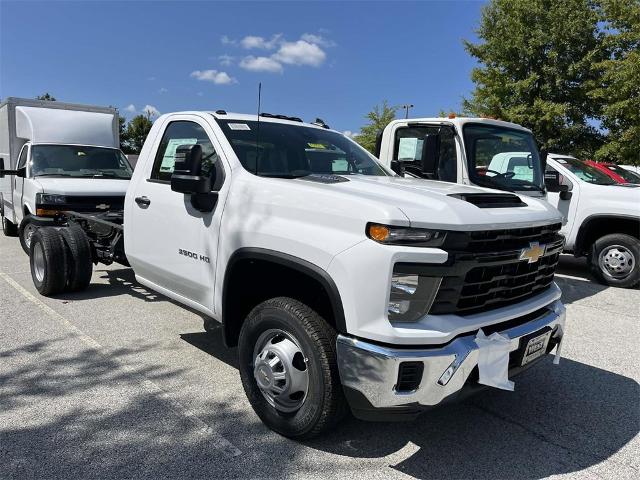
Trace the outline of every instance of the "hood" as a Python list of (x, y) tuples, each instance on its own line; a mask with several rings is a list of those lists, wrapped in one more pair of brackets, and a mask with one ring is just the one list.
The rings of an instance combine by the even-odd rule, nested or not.
[[(527, 227), (562, 222), (561, 213), (546, 202), (522, 195), (510, 194), (503, 191), (439, 181), (399, 177), (353, 176), (338, 177), (349, 181), (329, 182), (310, 181), (309, 177), (295, 180), (296, 183), (305, 182), (309, 188), (325, 191), (330, 190), (335, 195), (345, 195), (361, 202), (365, 200), (380, 207), (394, 207), (401, 212), (411, 226), (455, 230), (480, 230)], [(464, 200), (465, 196), (473, 198), (473, 194), (512, 195), (519, 199), (519, 206), (482, 208), (468, 200)], [(372, 217), (369, 221), (379, 221)]]
[(71, 178), (49, 177), (35, 177), (34, 180), (40, 187), (42, 193), (56, 194), (74, 196), (124, 196), (130, 181), (110, 178)]

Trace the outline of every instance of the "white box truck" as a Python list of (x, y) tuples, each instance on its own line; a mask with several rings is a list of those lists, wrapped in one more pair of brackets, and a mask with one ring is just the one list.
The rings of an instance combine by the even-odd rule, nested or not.
[(114, 108), (25, 99), (9, 97), (0, 106), (0, 210), (4, 235), (19, 235), (24, 250), (28, 252), (31, 237), (36, 229), (43, 224), (49, 224), (61, 211), (70, 210), (92, 213), (123, 209), (126, 189), (133, 170), (119, 148), (118, 112)]

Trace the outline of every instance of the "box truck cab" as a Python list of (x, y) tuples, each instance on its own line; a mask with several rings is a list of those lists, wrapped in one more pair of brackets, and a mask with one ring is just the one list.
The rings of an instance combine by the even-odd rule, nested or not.
[(405, 176), (409, 176), (493, 188), (541, 198), (545, 198), (545, 193), (542, 162), (531, 131), (515, 123), (483, 118), (425, 118), (394, 120), (377, 136), (376, 155), (384, 165)]
[(40, 225), (50, 223), (54, 217), (64, 210), (94, 212), (122, 209), (126, 190), (132, 171), (126, 158), (119, 149), (118, 115), (116, 109), (99, 107), (13, 98), (8, 98), (0, 107), (0, 191), (2, 223), (4, 235), (19, 234), (22, 247), (28, 252), (31, 236)]

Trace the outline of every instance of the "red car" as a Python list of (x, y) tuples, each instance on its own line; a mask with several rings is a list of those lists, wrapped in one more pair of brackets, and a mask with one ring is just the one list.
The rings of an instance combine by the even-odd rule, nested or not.
[(584, 163), (593, 167), (597, 169), (611, 178), (618, 183), (626, 184), (631, 183), (639, 183), (635, 176), (627, 175), (632, 172), (630, 172), (622, 168), (615, 164), (611, 163), (596, 162), (591, 160), (585, 160)]

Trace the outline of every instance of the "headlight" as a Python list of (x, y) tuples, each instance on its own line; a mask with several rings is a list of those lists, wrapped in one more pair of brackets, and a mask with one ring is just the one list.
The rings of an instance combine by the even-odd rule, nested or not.
[(36, 193), (36, 203), (43, 204), (63, 204), (67, 201), (65, 196), (63, 195)]
[(368, 223), (366, 229), (366, 233), (368, 237), (377, 242), (385, 244), (430, 247), (437, 247), (443, 244), (446, 236), (446, 232), (428, 229), (382, 225), (374, 223)]
[(440, 285), (441, 277), (428, 277), (408, 272), (403, 272), (402, 264), (398, 264), (394, 269), (391, 281), (388, 306), (388, 317), (390, 321), (401, 322), (412, 322), (417, 320), (427, 314), (434, 300)]

